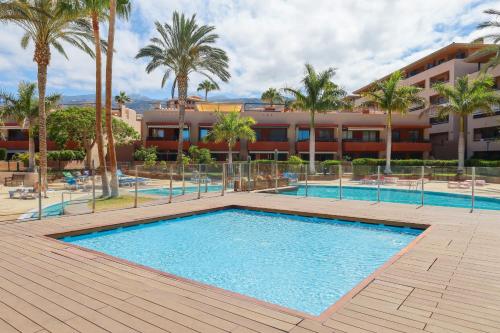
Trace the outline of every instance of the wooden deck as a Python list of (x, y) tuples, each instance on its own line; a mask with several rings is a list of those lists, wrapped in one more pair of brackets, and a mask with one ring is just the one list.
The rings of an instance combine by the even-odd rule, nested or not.
[[(408, 206), (385, 203), (381, 204), (323, 199), (242, 193), (166, 205), (38, 221), (0, 224), (0, 332), (210, 332), (291, 332), (295, 333), (362, 332), (471, 332), (500, 332), (500, 212), (477, 211), (471, 214), (465, 209)], [(370, 282), (319, 318), (312, 318), (226, 293), (124, 262), (105, 255), (76, 248), (45, 236), (103, 227), (221, 207), (230, 205), (249, 206), (266, 209), (319, 214), (366, 220), (390, 220), (396, 223), (413, 223), (433, 226), (412, 248), (386, 267)]]

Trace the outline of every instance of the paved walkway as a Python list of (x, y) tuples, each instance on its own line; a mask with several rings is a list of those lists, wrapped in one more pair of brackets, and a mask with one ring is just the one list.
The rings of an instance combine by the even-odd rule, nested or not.
[[(70, 216), (42, 221), (0, 223), (0, 332), (237, 332), (292, 332), (296, 333), (329, 332), (500, 332), (500, 212), (469, 212), (463, 209), (406, 206), (386, 203), (380, 204), (357, 201), (334, 201), (325, 199), (242, 193), (164, 205), (78, 216)], [(95, 252), (82, 250), (54, 240), (44, 235), (68, 233), (83, 229), (98, 229), (113, 225), (124, 225), (146, 219), (185, 214), (194, 210), (206, 210), (230, 205), (236, 205), (370, 221), (388, 220), (395, 224), (406, 223), (432, 225), (431, 229), (407, 252), (396, 258), (363, 287), (356, 290), (318, 319), (232, 295), (226, 292), (129, 264)]]

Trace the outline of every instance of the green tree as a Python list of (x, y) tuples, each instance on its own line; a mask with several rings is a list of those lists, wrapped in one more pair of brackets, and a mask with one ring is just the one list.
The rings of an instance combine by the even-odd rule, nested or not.
[(323, 113), (340, 109), (348, 106), (343, 100), (347, 93), (331, 81), (336, 71), (332, 68), (317, 73), (311, 64), (305, 64), (306, 69), (305, 76), (302, 80), (303, 88), (299, 89), (285, 88), (284, 91), (290, 94), (294, 98), (293, 107), (310, 113), (310, 128), (309, 151), (309, 169), (311, 173), (315, 173), (315, 117), (317, 113)]
[(68, 9), (68, 2), (49, 0), (10, 0), (0, 2), (0, 22), (8, 22), (16, 24), (23, 29), (25, 33), (21, 40), (21, 47), (26, 48), (31, 41), (35, 45), (33, 59), (37, 66), (39, 109), (39, 134), (40, 166), (42, 177), (42, 187), (46, 195), (47, 183), (47, 146), (46, 123), (46, 105), (45, 101), (46, 95), (47, 71), (51, 58), (51, 47), (67, 57), (61, 42), (65, 42), (76, 47), (94, 57), (94, 53), (87, 43), (93, 42), (91, 25), (82, 16), (81, 12)]
[[(51, 140), (55, 141), (59, 148), (67, 148), (67, 144), (71, 142), (77, 144), (79, 148), (83, 149), (86, 154), (86, 164), (89, 169), (92, 165), (92, 149), (96, 143), (97, 137), (96, 129), (95, 125), (97, 117), (95, 108), (87, 107), (71, 107), (52, 112), (47, 119), (47, 123), (48, 135)], [(122, 120), (117, 118), (113, 118), (113, 133), (115, 141), (119, 144), (125, 144), (133, 140), (138, 140), (140, 136), (132, 127)], [(101, 120), (101, 127), (107, 126)]]
[[(484, 57), (489, 57), (489, 60), (483, 66), (481, 70), (484, 73), (489, 69), (500, 65), (500, 31), (497, 31), (481, 37), (478, 41), (491, 40), (494, 45), (488, 45), (472, 54), (471, 56), (479, 58)], [(479, 30), (485, 29), (500, 28), (500, 11), (493, 9), (489, 9), (484, 11), (484, 13), (492, 16), (493, 18), (478, 25)]]
[(212, 91), (219, 90), (220, 88), (217, 83), (210, 80), (204, 80), (203, 82), (199, 83), (197, 90), (198, 92), (203, 91), (205, 92), (205, 101), (208, 101), (208, 93)]
[(114, 97), (115, 101), (118, 105), (120, 109), (128, 103), (129, 103), (133, 100), (124, 92), (126, 91), (120, 91), (119, 94)]
[(190, 157), (190, 161), (195, 164), (211, 164), (213, 163), (213, 159), (211, 156), (210, 150), (206, 148), (200, 148), (197, 146), (192, 146), (191, 145), (188, 152)]
[[(107, 43), (101, 40), (100, 33), (100, 22), (104, 22), (108, 20), (109, 14), (109, 0), (81, 0), (76, 2), (76, 7), (74, 10), (79, 11), (91, 19), (92, 25), (92, 30), (95, 49), (96, 83), (96, 98), (95, 102), (96, 108), (96, 120), (95, 124), (96, 134), (96, 140), (99, 162), (99, 173), (101, 177), (103, 197), (109, 196), (109, 182), (107, 174), (107, 170), (104, 147), (104, 139), (102, 121), (103, 123), (102, 110), (102, 56), (101, 52), (106, 50)], [(117, 12), (120, 17), (128, 18), (130, 7), (128, 0), (118, 0), (117, 5)]]
[[(28, 167), (30, 171), (34, 170), (35, 164), (35, 130), (38, 125), (39, 109), (38, 105), (39, 101), (35, 95), (36, 83), (20, 82), (18, 88), (17, 98), (13, 95), (5, 92), (0, 93), (0, 98), (4, 100), (4, 108), (0, 112), (1, 118), (12, 118), (19, 124), (28, 130), (29, 150)], [(45, 97), (46, 108), (52, 108), (56, 106), (60, 99), (60, 95), (55, 94)]]
[(234, 111), (227, 113), (217, 112), (217, 120), (212, 129), (208, 134), (206, 138), (207, 141), (213, 141), (217, 143), (226, 142), (228, 147), (228, 162), (231, 166), (233, 162), (232, 152), (238, 140), (245, 139), (251, 142), (255, 142), (256, 138), (256, 134), (252, 127), (256, 123), (254, 119), (250, 117), (242, 117), (239, 112)]
[[(188, 88), (189, 75), (196, 72), (210, 79), (214, 76), (226, 83), (230, 77), (228, 70), (228, 58), (224, 50), (212, 46), (220, 36), (214, 33), (215, 27), (204, 25), (198, 26), (195, 14), (190, 18), (177, 12), (173, 12), (172, 24), (165, 24), (155, 23), (157, 31), (160, 36), (151, 39), (151, 44), (141, 49), (135, 58), (149, 58), (150, 60), (146, 67), (146, 72), (150, 73), (161, 66), (165, 68), (161, 86), (163, 87), (172, 73), (174, 77), (173, 88), (178, 87), (179, 107), (179, 128), (181, 132), (184, 127), (185, 121), (185, 111)], [(178, 162), (182, 164), (183, 148), (183, 138), (181, 134), (178, 141), (178, 152), (177, 156)]]
[(273, 88), (270, 88), (264, 92), (261, 97), (261, 100), (273, 106), (276, 104), (284, 103), (285, 99), (282, 95), (277, 89)]
[(362, 106), (373, 107), (381, 110), (386, 113), (386, 160), (385, 173), (390, 175), (391, 171), (392, 135), (392, 117), (393, 113), (406, 114), (411, 106), (415, 104), (425, 104), (425, 100), (418, 95), (422, 89), (414, 86), (405, 86), (401, 85), (401, 80), (403, 79), (403, 75), (401, 71), (396, 71), (386, 80), (376, 82), (373, 89), (363, 94), (367, 101)]
[(493, 90), (494, 82), (493, 77), (487, 76), (482, 76), (475, 80), (469, 80), (469, 76), (463, 76), (458, 79), (453, 86), (441, 83), (433, 85), (433, 89), (439, 94), (448, 99), (448, 104), (436, 106), (431, 109), (438, 112), (438, 117), (444, 117), (451, 114), (456, 115), (459, 119), (458, 161), (458, 167), (461, 172), (464, 168), (465, 150), (465, 142), (466, 120), (469, 115), (478, 110), (488, 113), (493, 113), (492, 105), (500, 105), (500, 96)]

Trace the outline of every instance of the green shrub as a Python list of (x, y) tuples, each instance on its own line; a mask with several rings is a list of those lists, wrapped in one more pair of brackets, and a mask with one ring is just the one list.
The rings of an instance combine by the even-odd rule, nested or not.
[[(391, 163), (392, 166), (423, 166), (446, 167), (455, 167), (459, 164), (457, 160), (433, 160), (411, 159), (406, 159), (404, 160), (392, 160)], [(352, 164), (356, 166), (385, 166), (386, 161), (385, 159), (363, 158), (353, 159)]]
[[(24, 165), (28, 165), (29, 161), (29, 154), (27, 153), (17, 153), (13, 156), (12, 160), (19, 161), (23, 163)], [(36, 158), (38, 162), (38, 157), (39, 156), (36, 156), (37, 158)]]
[(294, 155), (293, 155), (289, 157), (287, 161), (288, 164), (303, 164), (306, 162), (303, 159), (298, 156)]
[(85, 152), (78, 150), (60, 150), (58, 151), (48, 151), (47, 156), (48, 160), (55, 161), (67, 161), (80, 160), (84, 160), (85, 158)]
[(466, 166), (473, 167), (500, 167), (500, 161), (498, 160), (485, 160), (475, 159), (471, 159), (466, 161)]
[(7, 149), (3, 148), (0, 148), (0, 161), (4, 161), (6, 159), (7, 155)]
[(213, 158), (211, 157), (211, 153), (209, 149), (205, 148), (200, 148), (194, 145), (189, 148), (189, 154), (192, 162), (196, 164), (213, 164), (214, 162)]
[(324, 167), (337, 166), (341, 164), (342, 163), (338, 160), (326, 160), (322, 162), (321, 161), (321, 166)]
[(156, 161), (157, 153), (157, 148), (155, 147), (151, 147), (147, 148), (143, 147), (139, 147), (134, 153), (134, 160), (139, 161), (145, 161), (149, 158), (150, 161), (153, 158), (149, 156), (152, 155), (156, 156), (155, 157), (155, 161)]

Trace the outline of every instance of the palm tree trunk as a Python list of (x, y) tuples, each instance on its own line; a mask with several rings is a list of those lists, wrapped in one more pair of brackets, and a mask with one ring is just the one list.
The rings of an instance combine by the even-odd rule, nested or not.
[(105, 99), (106, 117), (106, 126), (108, 145), (108, 154), (110, 162), (111, 182), (111, 197), (114, 198), (119, 196), (119, 184), (117, 174), (117, 164), (115, 147), (112, 126), (112, 115), (111, 111), (112, 105), (111, 97), (112, 93), (112, 71), (114, 47), (115, 24), (116, 10), (116, 0), (110, 0), (109, 25), (107, 54), (106, 65), (106, 92)]
[(28, 141), (29, 145), (28, 149), (29, 155), (29, 163), (28, 167), (30, 172), (34, 171), (35, 167), (35, 144), (34, 139), (33, 132), (31, 127), (35, 125), (30, 122), (32, 121), (29, 121), (28, 137)]
[(34, 59), (37, 64), (38, 70), (37, 74), (39, 98), (39, 152), (40, 154), (39, 159), (41, 178), (41, 183), (39, 185), (44, 193), (44, 196), (47, 197), (47, 138), (46, 117), (45, 98), (46, 94), (47, 72), (47, 68), (50, 61), (50, 49), (48, 45), (37, 44), (35, 47)]
[(315, 174), (316, 170), (315, 169), (315, 112), (311, 111), (310, 129), (309, 148), (309, 169), (312, 174)]
[(108, 197), (110, 193), (104, 148), (104, 142), (102, 120), (102, 72), (102, 57), (100, 39), (99, 22), (97, 12), (92, 13), (92, 22), (95, 46), (96, 72), (96, 139), (99, 163), (99, 173), (101, 177), (102, 187), (102, 197)]
[(208, 101), (208, 90), (205, 90), (205, 101)]
[(187, 95), (187, 77), (183, 75), (178, 77), (178, 81), (179, 113), (179, 134), (178, 145), (177, 160), (179, 164), (182, 163), (183, 149), (183, 142), (184, 140), (183, 133), (185, 122), (185, 110)]
[(464, 117), (460, 115), (460, 128), (459, 132), (458, 149), (458, 170), (460, 173), (463, 172), (465, 164), (464, 162), (465, 150), (465, 126)]
[(387, 174), (392, 174), (391, 167), (392, 143), (392, 116), (390, 112), (388, 113), (386, 131), (387, 131), (386, 136), (386, 164), (384, 173)]

